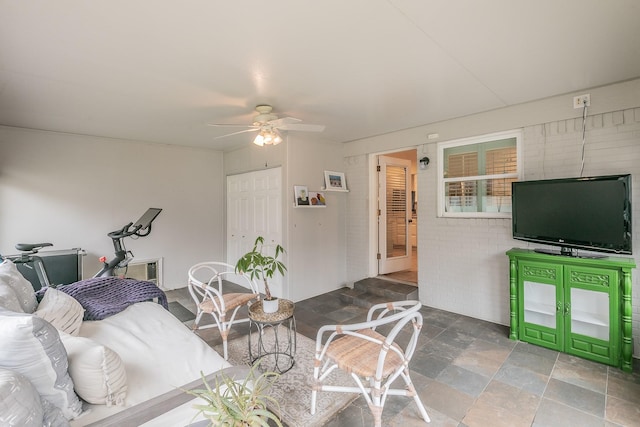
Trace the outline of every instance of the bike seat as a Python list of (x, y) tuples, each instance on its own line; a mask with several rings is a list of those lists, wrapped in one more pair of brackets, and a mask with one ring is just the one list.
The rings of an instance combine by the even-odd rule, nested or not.
[(15, 248), (20, 251), (27, 252), (27, 251), (32, 252), (37, 252), (39, 249), (50, 246), (54, 246), (53, 245), (52, 243), (37, 243), (33, 244), (23, 243), (19, 243), (15, 245)]

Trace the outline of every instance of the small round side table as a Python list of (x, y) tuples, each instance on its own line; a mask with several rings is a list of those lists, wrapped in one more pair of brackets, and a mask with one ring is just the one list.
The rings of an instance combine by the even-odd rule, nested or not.
[[(279, 309), (273, 313), (264, 313), (262, 301), (255, 302), (248, 308), (249, 326), (248, 342), (250, 363), (254, 365), (258, 360), (272, 356), (272, 364), (268, 363), (265, 367), (281, 374), (290, 370), (295, 364), (294, 358), (296, 350), (296, 327), (294, 315), (294, 303), (286, 299), (279, 299)], [(270, 327), (273, 333), (273, 343), (265, 342), (265, 332)], [(252, 333), (255, 326), (257, 334), (257, 348), (253, 350), (252, 341)]]

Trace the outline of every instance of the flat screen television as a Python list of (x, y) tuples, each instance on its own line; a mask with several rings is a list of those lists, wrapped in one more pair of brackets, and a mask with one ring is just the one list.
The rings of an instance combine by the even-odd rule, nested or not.
[(512, 230), (514, 239), (551, 245), (561, 247), (559, 252), (542, 249), (537, 251), (578, 257), (577, 249), (581, 249), (590, 251), (625, 254), (632, 254), (631, 174), (619, 175), (512, 182)]

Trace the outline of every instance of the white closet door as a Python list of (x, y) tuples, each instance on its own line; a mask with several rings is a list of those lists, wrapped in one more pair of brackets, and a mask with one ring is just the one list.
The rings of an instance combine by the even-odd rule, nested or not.
[[(282, 168), (273, 168), (264, 170), (228, 176), (227, 183), (227, 263), (234, 265), (241, 256), (251, 249), (257, 236), (263, 236), (267, 245), (282, 244)], [(277, 296), (284, 297), (283, 292), (282, 278), (278, 276), (269, 281), (271, 292)], [(261, 291), (263, 284), (259, 284)]]

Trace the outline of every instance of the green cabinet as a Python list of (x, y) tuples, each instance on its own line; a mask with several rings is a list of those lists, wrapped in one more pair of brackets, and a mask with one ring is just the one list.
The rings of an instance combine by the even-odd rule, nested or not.
[(618, 257), (590, 258), (579, 258), (538, 253), (531, 250), (513, 249), (507, 252), (510, 262), (510, 305), (511, 339), (524, 341), (622, 368), (625, 372), (632, 370), (631, 289), (631, 270), (636, 267), (633, 259)]

